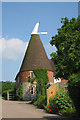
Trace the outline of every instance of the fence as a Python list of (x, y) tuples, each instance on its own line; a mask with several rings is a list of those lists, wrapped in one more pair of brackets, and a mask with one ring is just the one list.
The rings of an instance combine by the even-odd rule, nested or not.
[(9, 92), (8, 90), (7, 92), (7, 100), (14, 100), (15, 99), (15, 95), (13, 91)]

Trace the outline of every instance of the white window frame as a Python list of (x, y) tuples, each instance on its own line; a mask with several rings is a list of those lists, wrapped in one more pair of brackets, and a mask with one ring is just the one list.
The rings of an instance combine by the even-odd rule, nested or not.
[(54, 83), (61, 82), (61, 78), (57, 78), (57, 80), (54, 76)]

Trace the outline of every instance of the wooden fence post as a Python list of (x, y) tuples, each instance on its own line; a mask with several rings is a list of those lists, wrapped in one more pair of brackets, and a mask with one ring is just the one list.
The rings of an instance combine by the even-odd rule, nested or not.
[(7, 90), (7, 100), (9, 100), (9, 92)]

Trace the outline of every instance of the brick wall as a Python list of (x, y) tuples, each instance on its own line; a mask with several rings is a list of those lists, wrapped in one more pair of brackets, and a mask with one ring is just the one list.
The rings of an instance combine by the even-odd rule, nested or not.
[(25, 72), (21, 72), (19, 78), (20, 76), (20, 81), (23, 82), (28, 82), (28, 78), (30, 75), (30, 71), (23, 71)]
[(61, 82), (68, 82), (68, 80), (61, 78)]
[[(30, 72), (32, 71), (25, 71), (20, 73), (19, 74), (19, 81), (22, 82), (28, 82), (28, 77), (30, 76)], [(51, 71), (47, 71), (48, 78), (50, 82), (54, 82), (54, 76), (53, 78), (54, 73)], [(33, 74), (33, 77), (35, 77), (35, 74)], [(16, 82), (18, 80), (18, 76), (17, 78)]]
[[(30, 75), (31, 74), (29, 73), (33, 71), (25, 71), (20, 73), (19, 74), (17, 78), (16, 81), (18, 81), (18, 77), (19, 77), (19, 82), (28, 82), (28, 79)], [(35, 77), (34, 73), (33, 76), (34, 77)]]
[(54, 76), (53, 78), (54, 73), (51, 71), (47, 71), (47, 73), (49, 81), (54, 83)]
[[(16, 88), (16, 94), (20, 85), (20, 82), (24, 83), (23, 84), (23, 99), (25, 100), (29, 98), (27, 97), (28, 95), (30, 99), (29, 90), (30, 83), (29, 85), (28, 83), (28, 77), (30, 76), (30, 72), (33, 72), (31, 71), (26, 71), (19, 73), (19, 74), (16, 81), (16, 86), (17, 90)], [(51, 71), (47, 71), (48, 76), (49, 80), (49, 81), (53, 83), (54, 81), (53, 72)], [(34, 77), (35, 77), (34, 73), (33, 76)], [(36, 83), (36, 80), (35, 81)]]

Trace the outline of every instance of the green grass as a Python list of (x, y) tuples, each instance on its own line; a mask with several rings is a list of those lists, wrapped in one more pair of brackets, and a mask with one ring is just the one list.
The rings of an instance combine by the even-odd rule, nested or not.
[(0, 95), (0, 98), (2, 98), (2, 95)]

